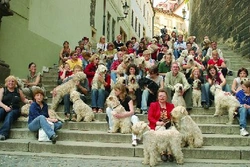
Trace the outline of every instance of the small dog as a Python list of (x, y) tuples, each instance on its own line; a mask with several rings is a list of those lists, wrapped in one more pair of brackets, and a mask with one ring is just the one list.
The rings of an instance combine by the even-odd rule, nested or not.
[(193, 81), (193, 88), (192, 86), (193, 90), (192, 93), (193, 107), (199, 107), (203, 106), (201, 104), (201, 81), (198, 79), (197, 79)]
[(219, 85), (212, 85), (210, 89), (211, 93), (214, 95), (215, 111), (214, 117), (223, 115), (223, 108), (227, 110), (228, 112), (229, 120), (227, 124), (231, 124), (233, 123), (234, 115), (235, 110), (240, 106), (240, 104), (238, 100), (232, 94), (228, 92), (225, 92), (223, 91), (221, 86)]
[(183, 50), (181, 53), (180, 57), (176, 60), (178, 62), (180, 69), (180, 71), (183, 71), (182, 67), (184, 59), (188, 56), (188, 51), (187, 50)]
[(138, 90), (139, 86), (136, 80), (136, 76), (134, 75), (129, 75), (128, 78), (128, 86), (127, 87), (129, 91), (128, 95), (130, 96), (132, 100), (135, 100), (136, 99), (135, 92), (137, 88)]
[(74, 90), (70, 94), (70, 98), (73, 103), (73, 109), (77, 116), (76, 122), (80, 122), (82, 120), (85, 122), (90, 122), (94, 120), (94, 116), (95, 116), (93, 112), (92, 111), (91, 107), (86, 104), (82, 101), (80, 97), (80, 93)]
[(143, 145), (144, 157), (143, 164), (150, 164), (148, 165), (153, 166), (157, 165), (158, 158), (161, 152), (168, 150), (171, 150), (176, 160), (177, 164), (183, 164), (183, 155), (181, 147), (181, 134), (173, 127), (170, 128), (166, 130), (153, 131), (148, 127), (147, 123), (146, 123), (142, 121), (138, 122), (132, 126), (132, 132), (139, 137), (143, 136)]
[(102, 54), (99, 54), (100, 59), (99, 64), (103, 64), (105, 67), (107, 65), (107, 61), (108, 57), (105, 53), (100, 53)]
[(106, 100), (107, 106), (111, 108), (112, 108), (112, 115), (113, 125), (111, 132), (112, 133), (116, 133), (120, 128), (120, 132), (124, 134), (131, 133), (131, 117), (121, 118), (119, 119), (114, 116), (113, 115), (121, 113), (126, 112), (126, 111), (122, 105), (120, 103), (117, 97), (115, 96), (109, 96)]
[(122, 76), (126, 73), (126, 69), (131, 62), (133, 61), (133, 57), (130, 55), (126, 54), (123, 56), (123, 60), (122, 63), (118, 65), (117, 70), (116, 69), (117, 76)]
[(202, 67), (198, 62), (194, 60), (194, 56), (192, 55), (188, 55), (186, 59), (187, 59), (187, 65), (192, 66), (188, 69), (186, 69), (186, 73), (189, 73), (191, 69), (192, 70), (194, 67), (198, 67), (200, 70)]
[(173, 103), (175, 107), (180, 106), (186, 107), (186, 104), (184, 99), (182, 95), (183, 89), (184, 89), (182, 84), (180, 83), (176, 83), (178, 84), (174, 85), (174, 89), (175, 91), (172, 99), (172, 103)]
[(171, 113), (171, 120), (172, 122), (180, 133), (181, 133), (182, 137), (182, 146), (185, 146), (186, 144), (191, 148), (197, 148), (202, 147), (203, 143), (203, 138), (202, 133), (199, 127), (198, 126), (192, 119), (188, 114), (188, 113), (185, 108), (186, 107), (180, 106), (178, 106), (173, 109)]
[(105, 65), (99, 64), (94, 76), (92, 82), (92, 89), (101, 89), (105, 90), (105, 86), (104, 85), (99, 79), (100, 75), (102, 77), (105, 82), (105, 76), (107, 71), (107, 67)]
[(52, 110), (56, 110), (57, 107), (62, 98), (67, 94), (68, 94), (72, 91), (76, 89), (76, 83), (78, 83), (80, 82), (86, 78), (86, 74), (82, 72), (78, 72), (72, 76), (72, 79), (71, 79), (65, 83), (62, 84), (58, 86), (53, 90), (55, 93), (55, 95), (53, 95), (51, 107)]

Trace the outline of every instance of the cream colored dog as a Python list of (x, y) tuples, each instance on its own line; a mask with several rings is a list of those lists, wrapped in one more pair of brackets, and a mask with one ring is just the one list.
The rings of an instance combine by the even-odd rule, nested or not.
[(107, 106), (111, 108), (112, 108), (112, 118), (113, 124), (112, 128), (111, 133), (116, 133), (120, 128), (120, 132), (124, 134), (131, 133), (131, 117), (121, 118), (119, 119), (114, 116), (114, 114), (118, 114), (121, 113), (126, 112), (126, 111), (122, 105), (120, 103), (117, 97), (115, 96), (109, 96), (106, 100)]
[[(22, 106), (21, 109), (21, 114), (19, 118), (17, 119), (20, 121), (28, 121), (29, 112), (30, 106), (32, 104), (26, 104)], [(60, 120), (58, 121), (64, 122), (64, 119), (59, 116), (54, 110), (49, 109), (48, 112), (50, 118), (54, 118)]]
[(219, 85), (212, 85), (210, 89), (211, 92), (214, 96), (215, 109), (215, 113), (214, 116), (219, 116), (223, 115), (223, 109), (226, 109), (228, 112), (229, 120), (227, 124), (232, 124), (233, 122), (235, 109), (236, 110), (240, 105), (239, 101), (234, 97), (236, 96), (231, 95), (231, 93), (223, 91), (221, 86)]
[(166, 130), (160, 131), (156, 131), (152, 130), (151, 131), (146, 122), (142, 121), (138, 122), (132, 126), (132, 133), (140, 137), (143, 136), (143, 145), (144, 157), (143, 164), (150, 164), (148, 165), (153, 166), (157, 165), (158, 158), (160, 154), (164, 151), (169, 150), (172, 152), (174, 157), (175, 157), (177, 164), (183, 164), (183, 155), (181, 147), (181, 134), (177, 131), (175, 127), (172, 127)]
[(202, 147), (203, 143), (203, 138), (202, 133), (199, 127), (198, 126), (192, 119), (188, 114), (188, 113), (185, 108), (185, 107), (182, 106), (178, 106), (174, 108), (171, 113), (171, 120), (177, 129), (181, 134), (182, 136), (182, 146), (185, 146), (186, 144), (191, 148), (196, 147), (194, 148)]
[(118, 65), (116, 72), (117, 76), (123, 76), (126, 72), (127, 67), (133, 60), (133, 56), (131, 55), (125, 54), (124, 56), (123, 54), (123, 59), (122, 63)]
[(135, 93), (136, 89), (140, 88), (139, 87), (139, 86), (136, 80), (136, 76), (134, 75), (129, 75), (128, 78), (128, 83), (127, 87), (129, 91), (128, 95), (130, 96), (132, 100), (135, 100), (136, 98)]
[(182, 93), (184, 90), (183, 85), (180, 83), (178, 83), (174, 85), (174, 89), (175, 91), (172, 99), (172, 103), (173, 103), (175, 107), (178, 106), (182, 106), (186, 107), (186, 104), (184, 99)]
[(191, 70), (195, 67), (199, 67), (197, 68), (202, 69), (202, 65), (201, 65), (196, 61), (194, 60), (194, 56), (192, 55), (188, 55), (186, 59), (187, 59), (187, 65), (191, 67), (187, 69), (186, 68), (186, 73), (189, 73), (190, 71)]
[(80, 82), (86, 78), (86, 74), (82, 72), (78, 72), (72, 76), (72, 79), (71, 79), (65, 83), (62, 84), (56, 87), (56, 88), (52, 91), (56, 93), (53, 95), (51, 107), (52, 110), (56, 110), (57, 107), (62, 98), (67, 94), (68, 94), (72, 91), (76, 89), (76, 84)]
[(105, 76), (107, 71), (107, 67), (105, 65), (99, 64), (94, 76), (92, 82), (92, 89), (101, 89), (105, 90), (105, 86), (104, 86), (103, 82), (100, 81), (99, 77), (103, 77), (102, 78), (105, 82)]
[(95, 116), (93, 112), (92, 111), (91, 107), (86, 104), (82, 101), (80, 97), (80, 93), (74, 90), (70, 94), (70, 98), (73, 103), (73, 109), (77, 116), (77, 117), (76, 121), (79, 122), (82, 120), (85, 122), (90, 122), (94, 120), (94, 116)]
[(183, 71), (183, 68), (182, 67), (184, 59), (188, 56), (188, 51), (187, 50), (183, 50), (181, 53), (180, 57), (176, 60), (178, 62), (180, 69), (180, 71)]
[(193, 87), (192, 93), (193, 107), (199, 107), (203, 106), (201, 104), (201, 81), (198, 79), (197, 79), (193, 81), (193, 85), (192, 89)]

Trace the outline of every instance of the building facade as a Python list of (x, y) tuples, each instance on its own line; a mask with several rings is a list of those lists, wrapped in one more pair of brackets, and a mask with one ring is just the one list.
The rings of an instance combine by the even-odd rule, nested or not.
[[(134, 35), (138, 40), (143, 36), (147, 36), (152, 37), (153, 33), (153, 22), (154, 14), (152, 1), (148, 0), (123, 0), (119, 1), (115, 0), (52, 0), (44, 0), (40, 1), (36, 0), (12, 0), (10, 3), (10, 7), (14, 14), (12, 17), (3, 17), (2, 19), (0, 31), (0, 58), (10, 65), (11, 70), (11, 74), (22, 78), (25, 77), (28, 72), (27, 66), (31, 62), (35, 62), (37, 65), (37, 70), (41, 72), (42, 66), (51, 66), (54, 64), (58, 64), (60, 50), (64, 41), (69, 41), (71, 49), (73, 49), (78, 45), (78, 41), (84, 37), (88, 37), (92, 43), (94, 48), (102, 35), (105, 35), (108, 42), (114, 41), (118, 34), (122, 34), (123, 41), (126, 41)], [(125, 17), (123, 6), (127, 3), (128, 9), (126, 18), (122, 18)]]

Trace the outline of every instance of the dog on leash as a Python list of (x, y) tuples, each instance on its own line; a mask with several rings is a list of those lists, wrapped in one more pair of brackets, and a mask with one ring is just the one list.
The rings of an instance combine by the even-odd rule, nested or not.
[(86, 78), (86, 74), (82, 72), (78, 72), (72, 76), (72, 79), (71, 79), (65, 83), (62, 84), (56, 87), (53, 91), (54, 93), (55, 91), (55, 95), (53, 95), (51, 107), (52, 110), (56, 110), (57, 107), (62, 98), (67, 94), (68, 94), (72, 91), (76, 89), (76, 84), (80, 82)]
[(80, 122), (82, 120), (85, 122), (90, 122), (94, 120), (94, 116), (95, 116), (93, 112), (92, 111), (91, 107), (86, 104), (82, 101), (80, 97), (80, 93), (74, 90), (70, 94), (70, 98), (73, 103), (73, 109), (76, 114), (77, 117), (76, 122)]
[(104, 86), (103, 82), (100, 81), (99, 77), (103, 77), (102, 78), (105, 82), (105, 76), (107, 71), (107, 67), (105, 65), (99, 64), (94, 76), (92, 82), (92, 87), (90, 88), (95, 89), (101, 89), (105, 90), (105, 84)]
[(186, 104), (184, 99), (182, 93), (184, 90), (183, 85), (180, 83), (178, 83), (174, 85), (174, 89), (175, 91), (172, 99), (172, 103), (173, 103), (175, 107), (178, 106), (182, 106), (186, 107)]
[(122, 113), (126, 112), (125, 108), (120, 104), (120, 102), (116, 96), (112, 96), (111, 94), (106, 100), (107, 106), (111, 108), (112, 110), (112, 119), (113, 123), (112, 130), (109, 132), (113, 133), (117, 133), (120, 128), (120, 132), (124, 134), (131, 133), (131, 117), (121, 118), (117, 118), (113, 115), (116, 114)]
[(198, 126), (192, 119), (188, 114), (188, 113), (185, 108), (186, 107), (180, 106), (178, 106), (174, 108), (171, 113), (171, 120), (172, 122), (180, 133), (181, 133), (182, 137), (182, 145), (183, 147), (187, 145), (191, 148), (197, 148), (202, 147), (203, 143), (203, 138), (202, 133), (199, 127)]
[(215, 117), (223, 115), (223, 109), (225, 109), (229, 112), (228, 113), (229, 120), (227, 124), (233, 124), (234, 114), (236, 110), (240, 105), (239, 101), (234, 97), (231, 93), (223, 91), (221, 86), (219, 85), (212, 85), (210, 89), (211, 93), (214, 95), (215, 111), (214, 115)]
[(175, 127), (172, 127), (166, 130), (161, 130), (157, 131), (151, 130), (150, 129), (146, 122), (140, 121), (139, 121), (132, 126), (132, 132), (139, 137), (143, 136), (143, 147), (144, 157), (143, 164), (150, 164), (148, 165), (153, 166), (157, 165), (158, 158), (160, 154), (168, 149), (172, 152), (174, 157), (175, 157), (177, 164), (183, 164), (183, 155), (181, 147), (181, 134), (177, 131)]
[(195, 79), (193, 82), (192, 93), (193, 107), (199, 107), (203, 106), (201, 104), (201, 81), (199, 79)]

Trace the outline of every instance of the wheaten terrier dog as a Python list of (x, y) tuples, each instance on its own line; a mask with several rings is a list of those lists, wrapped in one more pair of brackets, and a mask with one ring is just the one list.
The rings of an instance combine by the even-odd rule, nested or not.
[(187, 50), (183, 50), (181, 53), (180, 57), (176, 60), (178, 62), (180, 69), (180, 71), (183, 71), (183, 68), (182, 67), (184, 59), (188, 56), (188, 51)]
[(100, 81), (99, 77), (103, 77), (102, 78), (105, 82), (105, 76), (107, 71), (107, 67), (101, 64), (99, 64), (94, 76), (92, 82), (92, 89), (101, 89), (105, 90), (105, 84), (104, 86), (103, 82)]
[(145, 66), (145, 59), (142, 55), (142, 57), (138, 56), (140, 57), (136, 57), (134, 60), (134, 63), (137, 67), (142, 68), (146, 67)]
[(201, 81), (199, 79), (195, 79), (193, 82), (192, 93), (193, 107), (199, 107), (203, 106), (201, 104)]
[(122, 63), (118, 65), (116, 72), (117, 76), (124, 76), (124, 75), (126, 72), (127, 67), (133, 60), (133, 56), (126, 54), (123, 56), (123, 60)]
[(120, 102), (116, 96), (109, 96), (106, 100), (107, 106), (111, 108), (112, 108), (112, 118), (113, 124), (112, 128), (111, 133), (116, 133), (120, 128), (120, 132), (124, 134), (131, 133), (131, 117), (121, 118), (119, 119), (114, 116), (114, 114), (119, 114), (125, 112), (127, 112), (126, 111), (122, 105), (121, 106)]
[(187, 59), (187, 65), (191, 67), (187, 69), (186, 68), (186, 73), (189, 73), (191, 69), (192, 70), (194, 67), (198, 67), (200, 70), (202, 68), (202, 64), (201, 66), (197, 61), (194, 60), (194, 56), (192, 55), (188, 55), (186, 59)]
[(239, 101), (230, 93), (229, 92), (225, 92), (223, 91), (221, 86), (219, 85), (212, 85), (210, 89), (211, 92), (214, 96), (215, 109), (215, 113), (214, 116), (219, 116), (223, 115), (223, 109), (226, 109), (228, 112), (229, 120), (227, 124), (232, 124), (233, 122), (234, 117), (234, 113), (236, 110), (240, 105)]
[(78, 72), (72, 76), (72, 79), (71, 79), (65, 83), (62, 84), (58, 86), (53, 90), (54, 94), (52, 100), (51, 108), (52, 110), (56, 110), (57, 107), (62, 98), (67, 94), (68, 94), (72, 91), (76, 89), (76, 84), (80, 82), (86, 78), (86, 74), (83, 72)]
[(129, 75), (128, 78), (128, 83), (127, 87), (129, 91), (128, 95), (130, 96), (132, 100), (135, 100), (136, 98), (135, 93), (136, 89), (140, 88), (139, 87), (138, 82), (136, 80), (136, 76), (134, 75)]
[(202, 133), (199, 127), (198, 126), (192, 119), (188, 114), (188, 113), (185, 108), (186, 107), (180, 106), (178, 106), (173, 109), (171, 113), (171, 119), (174, 124), (179, 132), (181, 133), (182, 137), (182, 146), (186, 146), (186, 144), (191, 148), (196, 147), (194, 148), (202, 147), (203, 143), (203, 138)]
[[(21, 109), (21, 116), (17, 119), (20, 121), (28, 121), (29, 112), (30, 106), (30, 104), (26, 104), (22, 106)], [(58, 121), (64, 122), (64, 119), (59, 116), (54, 110), (49, 109), (48, 112), (50, 118), (54, 118), (60, 120)]]
[(76, 122), (80, 122), (82, 120), (85, 122), (90, 122), (94, 120), (94, 116), (95, 116), (93, 112), (92, 111), (91, 107), (86, 104), (82, 101), (80, 97), (80, 93), (74, 90), (75, 91), (71, 91), (70, 96), (70, 98), (73, 103), (73, 109), (77, 116)]
[(171, 151), (176, 160), (177, 164), (183, 164), (183, 155), (181, 147), (181, 134), (174, 128), (176, 127), (172, 127), (166, 130), (160, 131), (156, 131), (152, 130), (151, 131), (146, 122), (140, 121), (132, 126), (132, 131), (135, 135), (139, 136), (143, 136), (143, 145), (144, 157), (143, 164), (150, 164), (148, 165), (153, 166), (157, 165), (158, 158), (162, 152), (167, 150), (167, 149)]
[(172, 99), (172, 103), (173, 103), (175, 107), (178, 106), (182, 106), (186, 107), (186, 104), (184, 99), (182, 93), (184, 90), (183, 85), (180, 83), (178, 83), (174, 85), (174, 89), (175, 91)]

